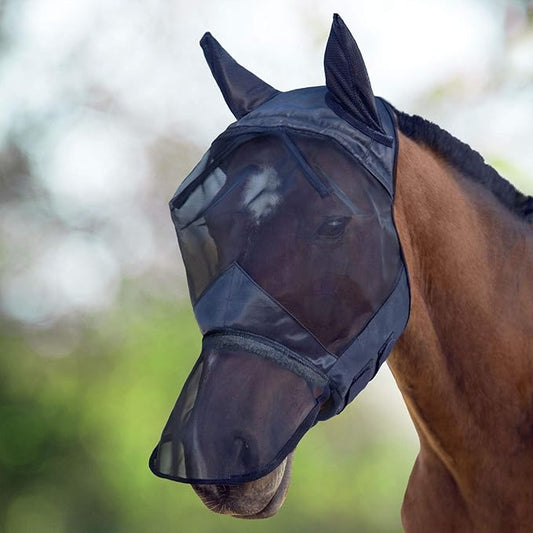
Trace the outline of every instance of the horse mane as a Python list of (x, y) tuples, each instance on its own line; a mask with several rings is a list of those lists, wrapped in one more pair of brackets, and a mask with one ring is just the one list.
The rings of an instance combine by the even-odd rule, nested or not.
[(400, 131), (415, 142), (419, 142), (432, 149), (466, 177), (479, 183), (491, 191), (498, 200), (512, 212), (529, 222), (533, 222), (533, 197), (523, 194), (504, 178), (492, 167), (486, 163), (481, 155), (467, 144), (459, 140), (437, 125), (417, 115), (411, 115), (395, 110)]

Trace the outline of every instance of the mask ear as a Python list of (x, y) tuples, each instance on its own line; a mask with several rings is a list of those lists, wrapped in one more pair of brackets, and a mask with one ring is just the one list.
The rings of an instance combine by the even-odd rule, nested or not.
[(347, 113), (376, 131), (383, 133), (375, 103), (374, 96), (366, 68), (360, 51), (352, 35), (339, 15), (335, 13), (326, 49), (324, 60), (326, 84), (335, 101)]
[(200, 41), (206, 60), (228, 106), (238, 120), (263, 103), (279, 93), (278, 91), (238, 64), (226, 51), (208, 31)]

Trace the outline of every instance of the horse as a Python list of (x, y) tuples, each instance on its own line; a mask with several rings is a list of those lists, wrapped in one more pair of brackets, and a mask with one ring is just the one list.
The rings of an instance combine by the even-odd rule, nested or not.
[[(282, 329), (279, 321), (268, 327), (269, 342), (260, 342), (253, 336), (225, 335), (223, 344), (216, 344), (212, 334), (182, 393), (184, 407), (172, 412), (167, 440), (176, 434), (176, 423), (187, 428), (188, 435), (179, 441), (180, 460), (161, 458), (168, 442), (163, 439), (151, 458), (151, 470), (164, 477), (188, 482), (210, 510), (242, 518), (267, 518), (277, 512), (287, 496), (295, 444), (314, 422), (337, 413), (359, 393), (386, 358), (419, 436), (420, 449), (406, 488), (401, 517), (405, 532), (513, 532), (530, 531), (533, 520), (533, 222), (533, 198), (519, 192), (484, 161), (478, 153), (431, 122), (379, 102), (374, 96), (360, 50), (340, 17), (335, 14), (326, 52), (326, 86), (304, 94), (323, 94), (336, 114), (369, 139), (359, 164), (315, 138), (277, 140), (248, 125), (246, 143), (231, 147), (231, 161), (211, 170), (212, 181), (201, 184), (203, 194), (231, 174), (238, 177), (225, 191), (224, 201), (214, 193), (200, 210), (196, 202), (199, 174), (206, 169), (206, 159), (181, 188), (195, 201), (195, 221), (175, 223), (179, 233), (196, 223), (195, 239), (180, 238), (182, 253), (189, 262), (188, 278), (193, 303), (211, 290), (209, 302), (196, 315), (213, 317), (223, 307), (226, 313), (245, 314), (267, 305), (263, 291), (273, 294), (294, 319), (312, 333), (306, 341), (310, 353), (318, 343), (328, 349), (313, 359), (316, 368), (362, 330), (390, 291), (383, 289), (388, 270), (404, 263), (408, 276), (408, 298), (404, 290), (400, 299), (408, 308), (408, 318), (392, 341), (386, 338), (379, 357), (356, 390), (347, 390), (343, 405), (332, 410), (322, 374), (297, 355), (282, 359), (276, 339)], [(209, 33), (201, 40), (207, 60), (227, 103), (239, 121), (256, 109), (268, 118), (269, 103), (280, 93), (237, 64)], [(383, 148), (394, 134), (394, 149), (392, 214), (395, 232), (375, 214), (388, 213), (375, 178), (368, 178), (365, 168), (377, 169), (393, 148)], [(289, 442), (264, 469), (256, 468), (256, 455), (279, 428), (281, 442)], [(336, 216), (316, 219), (321, 206), (334, 201), (321, 187), (334, 187)], [(307, 189), (291, 176), (281, 197), (282, 181), (294, 172), (290, 158), (298, 159), (299, 179), (313, 184)], [(222, 472), (230, 463), (246, 466), (235, 479), (202, 472)], [(226, 432), (243, 418), (247, 427), (226, 447)], [(233, 305), (228, 294), (237, 286), (255, 295)], [(355, 263), (357, 272), (379, 271), (361, 284), (347, 273)], [(295, 92), (289, 116), (303, 111), (302, 93)], [(194, 474), (169, 474), (178, 462), (194, 466)], [(230, 260), (241, 251), (250, 266), (246, 272)], [(211, 441), (212, 448), (197, 459), (203, 438)], [(232, 396), (232, 413), (216, 410)], [(214, 273), (217, 263), (231, 264), (227, 271)], [(389, 109), (391, 129), (385, 131), (385, 107)], [(287, 433), (281, 427), (294, 417), (295, 421)], [(314, 415), (308, 425), (305, 416), (309, 409)], [(375, 248), (391, 260), (376, 257)], [(247, 352), (260, 355), (252, 361)]]

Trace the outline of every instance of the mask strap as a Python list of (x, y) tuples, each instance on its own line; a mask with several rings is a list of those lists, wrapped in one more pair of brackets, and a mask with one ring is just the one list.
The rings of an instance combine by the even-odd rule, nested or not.
[(305, 379), (310, 385), (329, 390), (329, 378), (305, 358), (294, 352), (284, 346), (264, 337), (248, 333), (235, 330), (228, 331), (216, 331), (205, 335), (203, 339), (203, 347), (205, 351), (211, 348), (225, 348), (231, 350), (242, 350), (271, 361), (299, 376)]

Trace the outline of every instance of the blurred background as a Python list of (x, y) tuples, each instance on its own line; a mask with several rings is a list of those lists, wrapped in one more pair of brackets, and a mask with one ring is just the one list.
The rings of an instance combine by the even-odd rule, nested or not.
[(233, 120), (205, 64), (198, 41), (207, 29), (244, 65), (280, 90), (323, 84), (322, 58), (333, 12), (340, 12), (359, 43), (375, 90), (401, 110), (426, 116), (472, 146), (523, 192), (533, 193), (533, 3), (529, 1), (451, 0), (272, 0), (265, 2), (239, 0), (188, 2), (180, 0), (0, 0), (0, 530), (9, 533), (223, 531), (400, 532), (400, 505), (419, 443), (387, 367), (342, 415), (313, 429), (298, 447), (288, 501), (276, 517), (255, 523), (211, 514), (187, 486), (154, 477), (148, 470), (147, 460), (199, 350), (200, 336), (191, 313), (182, 266), (166, 202), (214, 138)]

